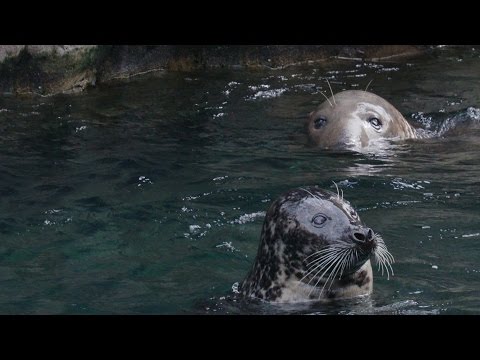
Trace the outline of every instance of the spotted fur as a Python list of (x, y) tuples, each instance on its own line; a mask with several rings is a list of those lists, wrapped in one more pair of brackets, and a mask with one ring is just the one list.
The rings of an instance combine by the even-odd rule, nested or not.
[[(373, 232), (362, 224), (358, 215), (348, 202), (336, 194), (316, 187), (308, 187), (289, 191), (274, 201), (266, 214), (261, 233), (261, 239), (255, 261), (251, 270), (240, 286), (240, 291), (243, 296), (257, 298), (273, 302), (291, 302), (345, 298), (372, 293), (373, 288), (373, 276), (369, 258), (377, 248), (375, 238), (371, 239), (368, 246), (361, 242), (362, 236), (365, 240)], [(318, 275), (305, 277), (309, 270), (307, 261), (309, 257), (328, 247), (341, 243), (358, 249), (358, 258), (330, 281)], [(318, 229), (312, 219), (319, 214), (325, 219), (325, 226)]]

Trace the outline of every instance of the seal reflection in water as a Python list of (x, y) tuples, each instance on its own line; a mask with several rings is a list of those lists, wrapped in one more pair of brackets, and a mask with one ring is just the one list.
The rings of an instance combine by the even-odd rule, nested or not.
[(315, 187), (306, 187), (292, 190), (284, 194), (273, 202), (266, 214), (261, 234), (261, 239), (257, 255), (252, 269), (240, 286), (240, 293), (244, 296), (258, 298), (273, 302), (297, 302), (328, 299), (347, 298), (371, 293), (373, 288), (373, 279), (370, 259), (372, 255), (383, 271), (392, 272), (391, 264), (394, 260), (381, 237), (369, 228), (363, 225), (357, 213), (345, 199), (338, 194)]
[(310, 144), (326, 149), (345, 149), (363, 152), (369, 148), (384, 144), (385, 139), (398, 140), (417, 138), (416, 132), (396, 108), (383, 98), (367, 91), (355, 90), (348, 90), (333, 95), (325, 101), (314, 111), (310, 113), (306, 126)]

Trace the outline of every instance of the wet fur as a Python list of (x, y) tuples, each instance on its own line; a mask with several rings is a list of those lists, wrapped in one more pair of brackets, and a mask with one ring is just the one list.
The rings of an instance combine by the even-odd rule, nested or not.
[[(385, 139), (400, 140), (404, 139), (417, 138), (416, 132), (395, 107), (383, 98), (372, 93), (358, 90), (348, 90), (336, 94), (322, 103), (317, 109), (311, 113), (305, 125), (308, 136), (308, 141), (312, 145), (328, 149), (341, 149), (345, 148), (360, 151)], [(372, 115), (380, 119), (383, 125), (381, 131), (376, 131), (369, 125), (368, 120)], [(318, 129), (314, 127), (315, 122), (321, 115), (327, 119), (327, 123)]]
[(325, 234), (315, 234), (308, 230), (308, 217), (303, 216), (300, 211), (302, 202), (309, 197), (317, 197), (333, 204), (342, 211), (344, 217), (349, 218), (343, 222), (349, 224), (344, 230), (344, 234), (338, 234), (338, 238), (348, 242), (352, 231), (359, 231), (364, 228), (358, 216), (354, 217), (347, 212), (354, 211), (346, 200), (341, 199), (339, 195), (313, 187), (303, 189), (296, 189), (288, 192), (276, 200), (267, 211), (261, 233), (261, 239), (256, 258), (251, 270), (240, 286), (240, 291), (243, 296), (252, 297), (274, 302), (293, 302), (327, 300), (341, 298), (347, 298), (371, 293), (373, 289), (373, 279), (371, 263), (368, 256), (357, 264), (356, 268), (348, 270), (339, 278), (338, 277), (324, 287), (326, 279), (315, 284), (304, 279), (309, 270), (308, 265), (308, 257), (322, 249), (335, 243), (337, 239), (326, 238)]

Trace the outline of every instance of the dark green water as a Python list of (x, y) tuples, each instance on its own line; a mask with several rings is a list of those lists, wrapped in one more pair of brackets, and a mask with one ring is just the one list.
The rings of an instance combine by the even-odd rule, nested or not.
[[(263, 71), (226, 70), (192, 73), (164, 73), (157, 78), (93, 89), (82, 95), (27, 99), (0, 97), (0, 314), (116, 314), (257, 313), (480, 314), (480, 69), (480, 49), (464, 51), (441, 49), (431, 56), (399, 62), (342, 62), (326, 67), (315, 65)], [(307, 308), (244, 304), (231, 301), (232, 286), (246, 275), (256, 254), (264, 212), (271, 201), (287, 189), (311, 184), (334, 190), (332, 180), (340, 184), (346, 199), (350, 201), (366, 224), (382, 235), (395, 260), (395, 276), (388, 280), (375, 271), (374, 292), (369, 298)], [(329, 153), (304, 146), (303, 123), (308, 113), (324, 100), (319, 91), (329, 91), (323, 77), (328, 77), (335, 92), (345, 89), (362, 89), (373, 79), (369, 89), (391, 101), (414, 125), (435, 132), (448, 125), (454, 130), (444, 136), (405, 143), (392, 153), (381, 156)]]

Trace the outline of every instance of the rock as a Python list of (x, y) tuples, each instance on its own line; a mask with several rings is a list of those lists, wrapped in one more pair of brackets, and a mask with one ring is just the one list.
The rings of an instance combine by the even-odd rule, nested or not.
[(25, 45), (1, 45), (0, 48), (0, 63), (4, 61), (6, 58), (15, 57), (27, 46)]
[(296, 64), (349, 59), (355, 61), (363, 59), (373, 61), (402, 56), (414, 56), (428, 51), (431, 47), (427, 46), (397, 45), (390, 46), (382, 45), (255, 45), (251, 46), (233, 45), (210, 46), (160, 45), (156, 46), (100, 45), (0, 45), (0, 93), (52, 95), (60, 93), (73, 93), (80, 92), (98, 83), (108, 83), (114, 81), (124, 81), (133, 77), (144, 76), (154, 76), (163, 71), (188, 71), (206, 68), (245, 68), (249, 67), (282, 68)]

